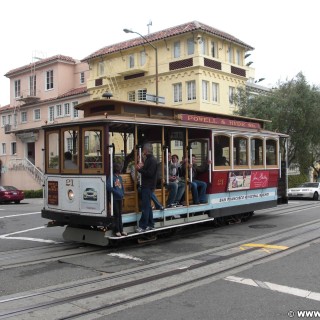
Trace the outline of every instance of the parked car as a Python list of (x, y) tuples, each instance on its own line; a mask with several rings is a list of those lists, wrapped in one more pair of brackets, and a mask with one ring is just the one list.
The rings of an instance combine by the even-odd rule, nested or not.
[(297, 187), (288, 189), (288, 198), (310, 198), (314, 200), (319, 200), (320, 188), (320, 182), (307, 182), (302, 184)]
[(0, 202), (13, 202), (18, 204), (22, 200), (24, 199), (24, 192), (20, 190), (13, 186), (0, 186)]

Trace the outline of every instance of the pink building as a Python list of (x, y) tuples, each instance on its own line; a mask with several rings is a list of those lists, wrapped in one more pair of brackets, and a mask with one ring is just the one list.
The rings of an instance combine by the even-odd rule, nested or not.
[(37, 190), (42, 188), (42, 176), (44, 165), (43, 149), (44, 143), (44, 137), (42, 127), (48, 123), (57, 122), (72, 122), (83, 116), (81, 111), (77, 111), (74, 107), (78, 104), (89, 100), (86, 85), (89, 72), (88, 64), (63, 55), (57, 55), (15, 69), (8, 72), (4, 75), (10, 79), (10, 104), (0, 108), (0, 150), (1, 170), (0, 185), (12, 185), (24, 190)]

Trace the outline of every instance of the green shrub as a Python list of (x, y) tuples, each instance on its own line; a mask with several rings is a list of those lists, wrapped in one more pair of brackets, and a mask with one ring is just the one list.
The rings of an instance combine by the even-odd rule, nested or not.
[(301, 175), (289, 175), (288, 178), (288, 188), (291, 188), (296, 187), (301, 184), (305, 182), (309, 181), (309, 177), (308, 176), (304, 174), (299, 174)]
[(24, 190), (25, 199), (26, 198), (42, 198), (43, 196), (43, 190), (41, 189), (39, 190)]

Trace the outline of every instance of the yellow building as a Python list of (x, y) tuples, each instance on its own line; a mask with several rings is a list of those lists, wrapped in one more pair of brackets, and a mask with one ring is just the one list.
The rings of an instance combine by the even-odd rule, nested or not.
[(233, 113), (234, 107), (233, 97), (237, 87), (244, 86), (254, 70), (245, 64), (246, 51), (254, 50), (251, 46), (231, 35), (199, 22), (195, 21), (173, 27), (150, 34), (144, 36), (134, 31), (124, 30), (126, 32), (136, 33), (139, 37), (105, 47), (93, 53), (81, 61), (88, 62), (90, 71), (87, 87), (92, 99), (101, 99), (102, 95), (107, 92), (112, 93), (114, 99), (133, 101), (156, 101), (155, 97), (158, 91), (158, 103), (163, 103), (168, 106), (178, 107), (184, 110), (197, 110), (227, 114)]

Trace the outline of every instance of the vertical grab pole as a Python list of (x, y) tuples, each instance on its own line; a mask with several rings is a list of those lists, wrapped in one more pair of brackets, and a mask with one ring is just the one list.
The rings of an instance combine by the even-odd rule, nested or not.
[[(189, 193), (190, 187), (188, 182), (189, 178), (189, 172), (187, 167), (188, 163), (186, 161), (185, 163), (185, 192), (186, 198), (185, 196), (186, 204), (188, 207), (189, 205), (189, 201), (190, 201), (189, 197)], [(188, 158), (188, 142), (189, 138), (188, 133), (188, 128), (186, 128), (185, 141), (186, 141), (184, 154), (186, 159), (187, 156)]]
[(192, 178), (193, 180), (192, 173), (192, 165), (193, 167), (192, 162), (192, 149), (190, 146), (189, 151), (189, 164), (191, 164), (190, 168), (189, 169), (190, 182), (192, 183)]
[(138, 136), (138, 130), (137, 125), (135, 125), (134, 140), (134, 144), (136, 147), (136, 149), (134, 151), (134, 171), (135, 173), (134, 178), (134, 183), (135, 201), (135, 212), (138, 213), (139, 211), (139, 202), (138, 187), (138, 179), (137, 177), (138, 173), (136, 169), (136, 167), (138, 160), (137, 152)]
[(169, 169), (168, 156), (168, 152), (169, 154), (168, 150), (168, 146), (165, 147), (166, 164), (166, 183), (168, 186), (169, 180)]
[(209, 150), (208, 154), (209, 166), (209, 183), (213, 182), (212, 181), (212, 150)]
[[(110, 179), (111, 187), (113, 187), (113, 145), (109, 145), (110, 164)], [(113, 216), (113, 194), (111, 191), (110, 196), (111, 216)]]
[[(140, 164), (142, 161), (142, 150), (140, 146), (138, 148), (139, 159), (138, 160)], [(141, 187), (142, 180), (141, 179), (141, 175), (139, 175), (139, 186)]]

